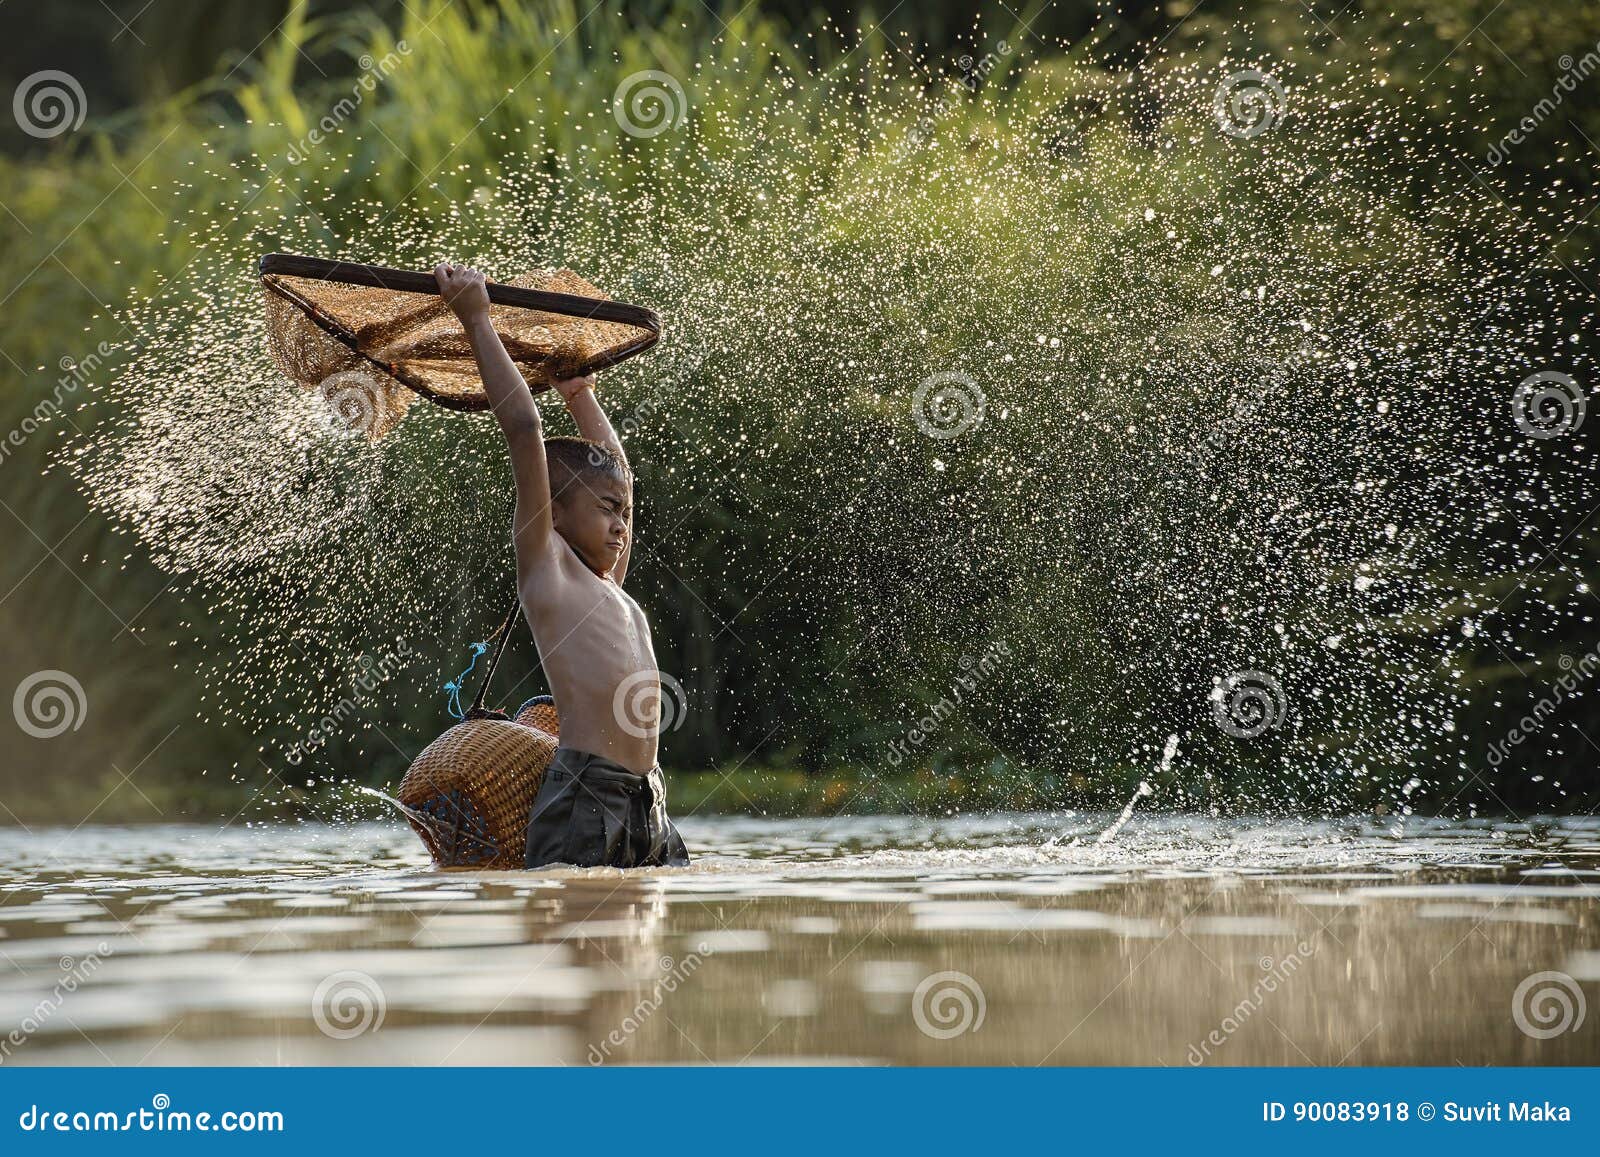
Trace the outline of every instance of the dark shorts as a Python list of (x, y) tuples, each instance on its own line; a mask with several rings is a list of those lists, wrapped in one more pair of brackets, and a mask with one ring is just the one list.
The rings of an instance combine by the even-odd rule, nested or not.
[(666, 814), (664, 784), (659, 767), (642, 776), (601, 757), (565, 747), (556, 750), (532, 806), (527, 831), (525, 867), (534, 868), (556, 863), (590, 866), (638, 867), (643, 866), (686, 866), (690, 861), (684, 842)]

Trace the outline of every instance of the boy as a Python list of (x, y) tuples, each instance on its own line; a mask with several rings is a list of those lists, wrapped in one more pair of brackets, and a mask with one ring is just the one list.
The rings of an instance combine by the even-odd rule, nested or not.
[[(560, 742), (530, 811), (525, 858), (528, 869), (558, 862), (587, 866), (685, 865), (690, 861), (684, 843), (666, 814), (663, 779), (657, 761), (660, 686), (649, 625), (637, 603), (621, 589), (631, 549), (632, 479), (620, 441), (595, 397), (592, 376), (554, 383), (583, 437), (545, 440), (535, 399), (491, 325), (484, 274), (470, 268), (442, 263), (434, 271), (443, 298), (466, 330), (487, 393), (508, 445), (517, 490), (513, 532), (519, 592), (560, 717)], [(635, 719), (640, 703), (649, 719)]]

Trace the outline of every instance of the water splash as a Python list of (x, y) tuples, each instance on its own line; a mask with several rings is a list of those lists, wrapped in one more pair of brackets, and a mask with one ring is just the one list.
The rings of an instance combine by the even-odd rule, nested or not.
[[(946, 104), (947, 83), (918, 103), (892, 83), (904, 65), (863, 52), (845, 67), (807, 79), (732, 60), (705, 65), (691, 86), (694, 129), (630, 142), (607, 127), (563, 168), (519, 168), (435, 214), (409, 215), (350, 197), (337, 141), (303, 167), (292, 212), (249, 208), (257, 173), (241, 165), (237, 223), (177, 221), (216, 234), (182, 283), (129, 311), (136, 358), (88, 407), (98, 422), (65, 455), (95, 506), (150, 549), (196, 612), (185, 653), (206, 685), (201, 714), (260, 736), (268, 754), (350, 694), (351, 652), (396, 635), (417, 647), (416, 669), (361, 697), (342, 769), (414, 750), (430, 689), (460, 637), (480, 637), (510, 586), (508, 474), (491, 424), (420, 406), (377, 448), (330, 423), (320, 397), (285, 386), (266, 357), (251, 258), (265, 249), (300, 250), (424, 267), (449, 254), (499, 273), (569, 263), (618, 296), (657, 306), (671, 331), (662, 352), (605, 376), (641, 474), (643, 571), (657, 565), (659, 612), (690, 575), (721, 652), (663, 641), (664, 666), (738, 672), (737, 698), (716, 725), (755, 744), (774, 716), (789, 722), (775, 740), (869, 761), (920, 685), (936, 686), (981, 632), (1009, 641), (1015, 661), (965, 705), (984, 739), (1018, 766), (1048, 769), (1093, 792), (1114, 768), (1149, 764), (1152, 737), (1176, 728), (1193, 736), (1173, 804), (1206, 807), (1243, 784), (1246, 802), (1344, 806), (1381, 797), (1404, 809), (1414, 776), (1442, 785), (1470, 769), (1464, 667), (1490, 645), (1522, 658), (1585, 612), (1565, 575), (1512, 586), (1542, 558), (1545, 527), (1593, 504), (1596, 487), (1583, 438), (1531, 438), (1510, 409), (1520, 381), (1541, 371), (1591, 375), (1592, 304), (1566, 279), (1543, 229), (1508, 209), (1482, 180), (1462, 180), (1449, 133), (1430, 133), (1370, 76), (1260, 60), (1217, 67), (1169, 57), (1120, 76), (1016, 56)], [(1257, 673), (1271, 681), (1244, 734), (1213, 722), (1213, 689)], [(1265, 105), (1219, 93), (1243, 69), (1274, 78)], [(733, 89), (762, 94), (734, 121), (714, 116)], [(1591, 208), (1576, 196), (1554, 210), (1558, 230)], [(836, 687), (825, 703), (799, 688)]]
[(377, 789), (357, 784), (355, 789), (358, 794), (375, 798), (391, 806), (398, 814), (416, 825), (420, 825), (435, 833), (439, 839), (448, 839), (452, 833), (452, 825), (438, 816), (425, 811), (413, 808), (394, 797)]

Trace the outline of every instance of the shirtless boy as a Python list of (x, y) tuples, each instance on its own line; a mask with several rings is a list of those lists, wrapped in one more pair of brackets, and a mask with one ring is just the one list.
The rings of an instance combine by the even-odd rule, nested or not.
[(649, 625), (637, 603), (622, 588), (632, 540), (632, 477), (620, 441), (593, 393), (593, 376), (554, 383), (583, 437), (545, 439), (535, 398), (491, 325), (484, 274), (466, 267), (442, 263), (434, 271), (443, 298), (466, 329), (487, 395), (508, 443), (516, 490), (513, 534), (520, 598), (560, 715), (560, 743), (530, 811), (525, 861), (528, 869), (554, 863), (624, 867), (689, 863), (686, 847), (666, 813), (663, 779), (657, 762), (658, 710), (641, 726), (630, 705), (659, 705), (659, 682)]

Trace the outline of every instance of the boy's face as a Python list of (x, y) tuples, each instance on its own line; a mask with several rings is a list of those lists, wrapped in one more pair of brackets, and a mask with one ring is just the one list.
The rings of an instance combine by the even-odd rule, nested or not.
[(599, 573), (608, 574), (620, 559), (627, 543), (628, 520), (631, 515), (629, 488), (625, 482), (602, 475), (589, 474), (572, 478), (553, 507), (553, 525), (586, 564)]

